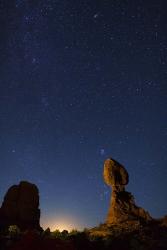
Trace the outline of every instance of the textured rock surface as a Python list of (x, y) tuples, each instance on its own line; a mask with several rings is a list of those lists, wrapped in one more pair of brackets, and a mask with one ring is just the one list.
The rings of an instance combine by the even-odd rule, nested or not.
[(113, 189), (119, 191), (123, 191), (126, 184), (127, 185), (129, 181), (128, 171), (127, 173), (126, 169), (123, 166), (114, 160), (112, 159), (107, 159), (104, 164), (104, 179), (107, 185), (111, 186), (112, 188)]
[(161, 225), (167, 227), (167, 215), (165, 216), (161, 219), (160, 218)]
[(146, 223), (142, 221), (138, 220), (128, 220), (126, 221), (121, 223), (111, 224), (101, 224), (100, 226), (93, 228), (89, 230), (89, 234), (91, 238), (102, 238), (109, 246), (110, 247), (106, 249), (123, 250), (166, 250), (167, 248), (167, 227), (162, 227), (160, 221), (154, 220), (149, 221)]
[(139, 207), (135, 205), (134, 198), (132, 194), (126, 191), (125, 192), (125, 187), (128, 183), (129, 179), (128, 173), (124, 167), (116, 161), (112, 159), (107, 159), (104, 164), (104, 179), (107, 185), (111, 186), (112, 188), (112, 192), (111, 203), (109, 208), (109, 212), (107, 218), (106, 223), (110, 224), (111, 223), (119, 223), (128, 220), (132, 220), (141, 219), (146, 221), (151, 220), (151, 216), (144, 209)]
[(10, 225), (16, 225), (21, 229), (25, 230), (26, 229), (37, 229), (40, 227), (39, 224), (40, 215), (39, 204), (39, 195), (38, 188), (33, 184), (29, 183), (25, 181), (21, 181), (19, 185), (15, 185), (9, 188), (4, 198), (4, 200), (0, 209), (0, 226), (2, 227), (6, 227)]

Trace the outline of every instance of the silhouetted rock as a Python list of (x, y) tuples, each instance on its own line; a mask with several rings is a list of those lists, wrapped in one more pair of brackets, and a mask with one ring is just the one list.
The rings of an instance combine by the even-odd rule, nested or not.
[(3, 227), (7, 227), (10, 225), (17, 225), (20, 229), (24, 230), (29, 229), (39, 229), (40, 227), (39, 222), (40, 218), (39, 201), (39, 195), (38, 188), (33, 184), (29, 183), (25, 181), (21, 181), (19, 185), (15, 185), (9, 188), (4, 198), (4, 200), (0, 209), (0, 225), (3, 229)]
[(136, 220), (141, 219), (145, 221), (147, 221), (151, 220), (151, 216), (144, 209), (139, 207), (135, 205), (134, 198), (132, 194), (126, 191), (125, 192), (125, 187), (128, 183), (129, 179), (128, 173), (124, 167), (116, 161), (112, 159), (107, 159), (104, 164), (104, 179), (106, 183), (106, 184), (112, 187), (112, 193), (111, 202), (108, 215), (107, 218), (106, 223), (119, 223), (128, 220)]

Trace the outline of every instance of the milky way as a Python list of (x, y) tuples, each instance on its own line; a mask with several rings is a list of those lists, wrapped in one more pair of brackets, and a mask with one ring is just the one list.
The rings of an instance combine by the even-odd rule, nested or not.
[(42, 218), (42, 225), (52, 225), (58, 221), (71, 221), (72, 226), (80, 228), (94, 226), (104, 221), (108, 208), (110, 196), (110, 189), (104, 184), (102, 176), (103, 163), (106, 158), (111, 156), (124, 164), (130, 174), (130, 182), (128, 189), (134, 194), (139, 205), (150, 211), (152, 216), (159, 217), (167, 213), (167, 195), (166, 191), (167, 169), (167, 62), (167, 4), (165, 0), (155, 1), (136, 1), (54, 0), (28, 1), (24, 0), (12, 1), (0, 0), (0, 136), (0, 195), (1, 201), (9, 186), (17, 183), (21, 180), (27, 180), (37, 184), (40, 190)]

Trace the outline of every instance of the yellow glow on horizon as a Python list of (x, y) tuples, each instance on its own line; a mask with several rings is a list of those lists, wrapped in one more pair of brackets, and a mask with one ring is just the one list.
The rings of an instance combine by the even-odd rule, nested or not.
[(45, 230), (48, 226), (52, 232), (58, 229), (60, 231), (66, 230), (71, 231), (73, 229), (75, 229), (80, 230), (80, 226), (79, 225), (76, 221), (77, 220), (72, 218), (66, 217), (63, 216), (62, 218), (56, 218), (56, 217), (52, 219), (48, 219), (46, 223), (45, 221), (42, 226)]
[(68, 223), (64, 224), (66, 223), (61, 223), (59, 224), (55, 223), (55, 225), (53, 225), (50, 227), (51, 231), (54, 231), (58, 229), (60, 231), (66, 230), (70, 231), (74, 228), (72, 226), (67, 224)]

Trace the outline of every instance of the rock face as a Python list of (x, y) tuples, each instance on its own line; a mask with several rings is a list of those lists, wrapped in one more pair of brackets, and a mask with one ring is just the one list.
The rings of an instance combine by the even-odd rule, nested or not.
[(7, 227), (10, 225), (17, 225), (20, 229), (24, 230), (29, 229), (39, 229), (40, 227), (39, 222), (40, 218), (39, 201), (39, 195), (38, 188), (33, 184), (29, 183), (25, 181), (21, 181), (19, 185), (15, 185), (9, 188), (4, 198), (4, 200), (0, 209), (0, 227), (2, 228)]
[(129, 181), (129, 178), (128, 173), (124, 167), (116, 161), (112, 159), (107, 159), (104, 164), (104, 172), (103, 174), (106, 184), (112, 187), (112, 193), (111, 202), (106, 222), (107, 224), (114, 223), (118, 223), (123, 222), (129, 220), (136, 220), (134, 219), (148, 221), (152, 219), (148, 212), (147, 213), (144, 209), (137, 206), (135, 204), (133, 195), (125, 190), (125, 185), (127, 185)]

